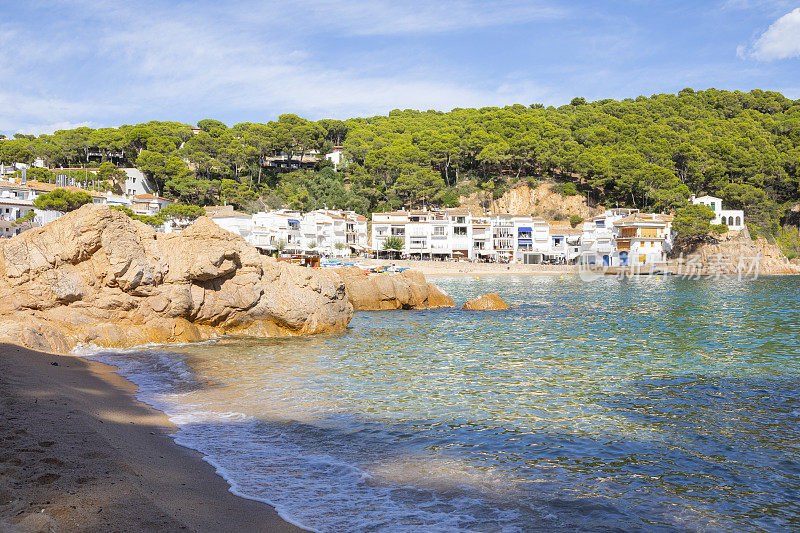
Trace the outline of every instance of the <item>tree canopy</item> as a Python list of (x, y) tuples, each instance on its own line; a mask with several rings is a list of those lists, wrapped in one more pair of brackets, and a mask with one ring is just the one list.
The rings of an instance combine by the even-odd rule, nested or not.
[(64, 213), (75, 210), (86, 204), (92, 203), (92, 196), (86, 192), (82, 191), (71, 192), (62, 188), (56, 188), (53, 191), (39, 195), (33, 202), (34, 207), (41, 210), (52, 210)]
[(677, 213), (673, 222), (673, 227), (677, 234), (679, 239), (689, 242), (698, 242), (707, 238), (710, 234), (712, 230), (711, 222), (715, 217), (713, 210), (706, 206), (693, 204), (680, 209)]
[[(136, 166), (154, 181), (160, 194), (190, 205), (231, 204), (243, 211), (281, 205), (297, 208), (341, 207), (365, 213), (401, 207), (454, 206), (464, 190), (485, 190), (497, 197), (520, 180), (555, 179), (562, 195), (584, 194), (596, 204), (675, 213), (687, 205), (690, 194), (721, 196), (729, 207), (743, 209), (748, 224), (764, 227), (775, 226), (790, 206), (800, 202), (800, 103), (773, 91), (755, 90), (749, 92), (685, 89), (676, 94), (589, 102), (578, 96), (567, 105), (549, 108), (539, 104), (440, 111), (393, 110), (385, 116), (313, 121), (287, 113), (270, 122), (228, 125), (213, 119), (200, 120), (195, 130), (185, 123), (156, 121), (113, 128), (60, 130), (50, 135), (20, 135), (0, 140), (0, 163), (29, 162), (39, 158), (48, 166), (101, 166), (94, 179), (115, 185), (114, 166)], [(264, 165), (267, 157), (282, 155), (304, 161), (330, 150), (342, 145), (347, 164), (340, 173), (321, 161), (314, 170), (279, 172)]]

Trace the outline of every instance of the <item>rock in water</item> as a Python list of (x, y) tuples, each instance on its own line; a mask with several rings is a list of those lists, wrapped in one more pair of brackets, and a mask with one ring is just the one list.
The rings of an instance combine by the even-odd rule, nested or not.
[(489, 293), (468, 301), (463, 304), (462, 309), (469, 310), (501, 310), (508, 309), (511, 307), (496, 293)]
[(348, 297), (350, 302), (356, 310), (417, 309), (426, 309), (446, 307), (451, 307), (455, 305), (451, 297), (433, 284), (427, 283), (423, 274), (416, 271), (406, 270), (399, 274), (389, 273), (370, 275), (365, 274), (361, 269), (352, 266), (335, 269), (344, 281)]
[(262, 256), (242, 238), (222, 229), (204, 216), (183, 232), (165, 235), (106, 206), (87, 205), (41, 228), (32, 229), (0, 244), (0, 341), (63, 354), (81, 342), (107, 347), (121, 347), (153, 342), (178, 342), (197, 341), (225, 334), (264, 336), (300, 335), (344, 330), (352, 317), (352, 305), (348, 302), (343, 281), (336, 273), (295, 266)]

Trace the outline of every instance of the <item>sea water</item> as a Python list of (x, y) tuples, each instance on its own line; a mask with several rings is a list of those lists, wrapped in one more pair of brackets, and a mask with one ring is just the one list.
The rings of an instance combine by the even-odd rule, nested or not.
[(166, 412), (177, 425), (176, 442), (201, 451), (237, 494), (271, 503), (289, 521), (316, 531), (795, 531), (800, 529), (800, 312), (797, 308), (799, 278), (765, 278), (749, 281), (647, 277), (584, 282), (573, 276), (438, 277), (435, 281), (458, 301), (495, 290), (515, 308), (497, 312), (449, 310), (357, 312), (346, 333), (294, 339), (228, 339), (200, 344), (94, 353), (92, 357), (112, 364), (139, 386), (140, 399)]

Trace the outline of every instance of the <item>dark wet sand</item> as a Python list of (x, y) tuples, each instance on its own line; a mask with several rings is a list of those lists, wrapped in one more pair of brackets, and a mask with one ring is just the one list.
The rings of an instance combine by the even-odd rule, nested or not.
[(169, 434), (176, 429), (163, 414), (134, 399), (135, 386), (112, 372), (113, 367), (79, 358), (49, 355), (6, 344), (0, 344), (0, 532), (11, 531), (302, 531), (281, 519), (269, 505), (232, 495), (227, 484), (198, 453), (175, 444)]

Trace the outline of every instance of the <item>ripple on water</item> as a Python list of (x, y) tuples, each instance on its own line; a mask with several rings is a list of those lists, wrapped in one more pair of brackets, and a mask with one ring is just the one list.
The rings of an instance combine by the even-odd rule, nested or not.
[(458, 310), (357, 313), (347, 333), (303, 339), (246, 340), (114, 353), (93, 353), (139, 384), (142, 399), (166, 411), (179, 426), (177, 441), (202, 451), (240, 494), (270, 502), (289, 520), (322, 531), (468, 531), (607, 530), (634, 531), (788, 531), (800, 529), (800, 392), (799, 314), (794, 303), (799, 283), (793, 278), (763, 278), (756, 282), (643, 278), (585, 283), (576, 278), (514, 277), (436, 279), (458, 302), (494, 290), (517, 307), (498, 313), (463, 313)]

